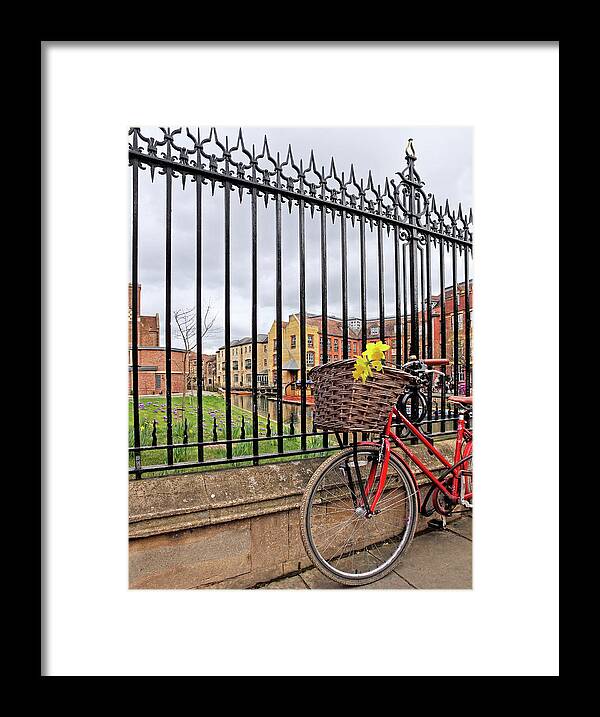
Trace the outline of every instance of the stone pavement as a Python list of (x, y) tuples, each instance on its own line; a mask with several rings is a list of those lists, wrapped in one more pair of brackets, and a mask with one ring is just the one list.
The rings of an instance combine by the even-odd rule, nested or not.
[[(378, 581), (362, 587), (347, 589), (472, 589), (472, 517), (468, 513), (450, 524), (443, 530), (431, 530), (417, 535), (407, 551), (390, 574)], [(328, 589), (333, 588), (346, 589), (346, 587), (327, 578), (315, 568), (309, 568), (295, 575), (278, 579), (263, 585), (260, 589)]]

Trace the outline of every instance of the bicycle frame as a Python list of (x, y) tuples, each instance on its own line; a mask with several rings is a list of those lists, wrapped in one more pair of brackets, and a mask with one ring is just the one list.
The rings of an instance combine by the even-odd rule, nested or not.
[[(468, 500), (472, 497), (472, 491), (466, 492), (461, 496), (459, 492), (460, 484), (461, 465), (470, 460), (472, 453), (472, 431), (465, 426), (464, 414), (459, 414), (455, 446), (453, 457), (454, 461), (450, 463), (435, 447), (419, 429), (394, 407), (389, 414), (380, 446), (383, 450), (383, 456), (380, 451), (379, 460), (371, 466), (364, 493), (368, 496), (376, 478), (379, 465), (383, 459), (377, 490), (370, 505), (366, 506), (369, 513), (373, 513), (385, 486), (391, 450), (391, 442), (401, 449), (446, 496), (456, 503), (461, 498)], [(432, 472), (406, 444), (392, 431), (392, 422), (394, 418), (399, 418), (404, 425), (440, 462), (447, 470), (439, 477), (435, 476)], [(451, 472), (453, 476), (450, 491), (444, 484), (444, 480)], [(373, 442), (362, 442), (357, 445), (373, 445)], [(420, 491), (415, 479), (415, 487), (420, 496)], [(463, 447), (466, 453), (463, 456)]]

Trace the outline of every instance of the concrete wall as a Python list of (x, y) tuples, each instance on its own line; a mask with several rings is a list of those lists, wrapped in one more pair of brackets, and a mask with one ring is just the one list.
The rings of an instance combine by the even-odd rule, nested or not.
[[(323, 459), (319, 458), (199, 473), (177, 474), (158, 478), (130, 481), (129, 488), (129, 588), (164, 589), (215, 588), (247, 588), (307, 567), (311, 564), (304, 550), (299, 530), (299, 506), (305, 485)], [(453, 448), (452, 440), (436, 443), (437, 448), (450, 458)], [(437, 462), (419, 445), (416, 450), (422, 460), (433, 467)], [(426, 528), (427, 520), (420, 517), (418, 531)]]

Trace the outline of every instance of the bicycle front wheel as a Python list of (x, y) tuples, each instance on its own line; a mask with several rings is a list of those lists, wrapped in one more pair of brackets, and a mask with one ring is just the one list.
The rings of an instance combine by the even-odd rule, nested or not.
[(362, 483), (370, 505), (379, 486), (381, 468), (378, 464), (379, 448), (375, 446), (358, 446), (356, 453), (349, 447), (327, 459), (317, 470), (308, 483), (300, 508), (302, 539), (306, 550), (313, 563), (324, 575), (342, 584), (356, 586), (371, 583), (382, 578), (391, 571), (412, 540), (417, 525), (418, 509), (417, 490), (409, 473), (401, 461), (391, 454), (384, 489), (375, 508), (375, 514), (368, 517), (363, 507), (359, 479)]

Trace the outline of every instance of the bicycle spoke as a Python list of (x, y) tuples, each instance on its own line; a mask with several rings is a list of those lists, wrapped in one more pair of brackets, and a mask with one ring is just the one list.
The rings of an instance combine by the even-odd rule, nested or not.
[[(307, 515), (309, 543), (318, 559), (318, 566), (327, 567), (327, 574), (359, 579), (376, 574), (395, 561), (410, 540), (416, 519), (415, 492), (407, 474), (398, 469), (398, 463), (392, 459), (389, 464), (384, 486), (373, 514), (368, 513), (364, 508), (359, 490), (358, 477), (353, 461), (354, 454), (347, 454), (337, 462), (332, 462), (314, 486), (310, 498), (310, 508)], [(358, 448), (358, 466), (371, 466), (361, 473), (369, 504), (381, 487), (381, 466), (377, 467), (370, 489), (366, 491), (366, 484), (374, 463), (379, 460), (379, 448)], [(353, 486), (349, 480), (345, 467), (348, 463)]]

